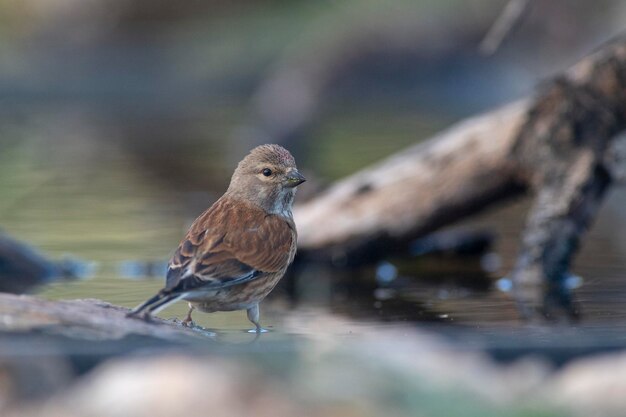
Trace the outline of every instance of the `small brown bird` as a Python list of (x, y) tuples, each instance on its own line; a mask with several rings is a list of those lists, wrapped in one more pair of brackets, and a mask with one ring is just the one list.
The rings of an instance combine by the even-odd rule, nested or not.
[(297, 186), (306, 180), (298, 171), (293, 156), (283, 147), (276, 145), (262, 145), (253, 149), (238, 165), (225, 194), (194, 221), (169, 263), (165, 287), (156, 295), (130, 312), (132, 316), (153, 314), (180, 299), (188, 300), (190, 309), (182, 324), (189, 325), (192, 321), (191, 315), (194, 309), (205, 312), (247, 310), (247, 317), (256, 327), (257, 332), (261, 331), (259, 320), (259, 304), (271, 291), (282, 277), (295, 256), (297, 235), (292, 215), (292, 206)]

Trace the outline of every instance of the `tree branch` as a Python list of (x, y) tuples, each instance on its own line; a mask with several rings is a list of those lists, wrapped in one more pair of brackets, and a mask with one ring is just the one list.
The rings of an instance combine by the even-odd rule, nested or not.
[(463, 121), (444, 132), (336, 183), (316, 198), (297, 207), (294, 214), (300, 231), (299, 248), (304, 257), (320, 258), (347, 257), (353, 260), (369, 261), (403, 247), (409, 240), (448, 224), (515, 194), (531, 189), (537, 195), (523, 237), (519, 259), (513, 273), (518, 300), (525, 306), (524, 313), (530, 315), (544, 308), (547, 301), (555, 301), (575, 316), (575, 308), (563, 283), (580, 239), (593, 219), (611, 181), (610, 168), (605, 165), (612, 139), (626, 128), (626, 36), (622, 35), (582, 61), (562, 76), (555, 79), (535, 99), (519, 101), (486, 114)]

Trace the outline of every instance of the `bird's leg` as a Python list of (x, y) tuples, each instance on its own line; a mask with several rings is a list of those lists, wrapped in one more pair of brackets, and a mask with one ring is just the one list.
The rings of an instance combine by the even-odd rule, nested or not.
[(256, 326), (256, 329), (251, 331), (255, 331), (257, 334), (262, 332), (263, 329), (261, 327), (259, 323), (260, 313), (259, 306), (260, 305), (256, 304), (254, 306), (247, 309), (247, 316), (250, 321)]
[(186, 327), (193, 327), (194, 325), (191, 315), (195, 308), (196, 307), (192, 306), (189, 302), (189, 310), (185, 319), (182, 321), (182, 325)]

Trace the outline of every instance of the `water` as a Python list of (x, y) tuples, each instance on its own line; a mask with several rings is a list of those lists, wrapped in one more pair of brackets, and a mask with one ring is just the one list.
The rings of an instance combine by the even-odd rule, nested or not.
[[(230, 167), (224, 161), (217, 181), (197, 181), (215, 184), (199, 192), (183, 178), (164, 178), (149, 168), (155, 161), (145, 161), (121, 141), (101, 136), (111, 133), (80, 113), (69, 113), (73, 117), (53, 118), (27, 118), (25, 122), (5, 121), (0, 144), (0, 194), (0, 222), (8, 234), (37, 248), (50, 258), (57, 259), (69, 254), (91, 264), (95, 272), (90, 278), (72, 282), (59, 282), (39, 289), (37, 294), (50, 299), (96, 298), (127, 307), (134, 307), (160, 289), (163, 283), (164, 264), (191, 222), (224, 188)], [(412, 323), (449, 328), (501, 329), (507, 326), (520, 327), (510, 295), (498, 288), (497, 281), (509, 271), (515, 259), (519, 235), (530, 201), (520, 200), (483, 213), (463, 223), (464, 228), (493, 230), (497, 235), (495, 247), (481, 257), (430, 256), (388, 260), (381, 264), (351, 270), (312, 264), (297, 267), (262, 306), (262, 325), (276, 333), (284, 329), (286, 316), (312, 310), (351, 318), (370, 327)], [(619, 231), (624, 220), (618, 209), (626, 195), (617, 189), (610, 196), (576, 260), (573, 272), (583, 278), (576, 292), (583, 309), (585, 327), (624, 326), (626, 318), (625, 242)], [(251, 328), (243, 312), (205, 314), (196, 312), (193, 319), (205, 328), (235, 331)], [(381, 153), (381, 147), (367, 143), (359, 149), (357, 160), (346, 163), (361, 166)], [(161, 312), (162, 317), (184, 317), (187, 307), (183, 301)], [(307, 167), (331, 178), (337, 168), (314, 165), (316, 158), (309, 158)], [(212, 160), (223, 161), (225, 154), (214, 153), (205, 162), (210, 168)], [(313, 154), (323, 154), (326, 143), (311, 146)], [(404, 145), (403, 140), (385, 147), (386, 154)], [(350, 138), (350, 132), (343, 127), (339, 130)], [(350, 152), (344, 151), (345, 158), (350, 159)], [(172, 165), (186, 162), (171, 160)]]
[[(254, 133), (255, 93), (281, 65), (291, 62), (317, 73), (326, 63), (340, 73), (333, 75), (301, 137), (288, 144), (308, 180), (297, 194), (301, 202), (324, 185), (437, 132), (459, 119), (533, 92), (535, 86), (572, 64), (622, 27), (622, 2), (574, 8), (565, 5), (534, 8), (493, 57), (479, 57), (475, 48), (500, 9), (496, 2), (399, 2), (391, 7), (378, 2), (209, 2), (171, 7), (149, 2), (119, 2), (115, 7), (34, 1), (19, 7), (1, 7), (6, 15), (0, 37), (0, 217), (0, 232), (26, 243), (56, 262), (70, 256), (83, 267), (83, 280), (61, 281), (38, 288), (34, 294), (52, 300), (94, 298), (131, 308), (153, 295), (164, 284), (164, 266), (192, 221), (224, 191), (235, 164), (252, 145), (244, 141)], [(626, 193), (613, 189), (572, 268), (572, 283), (584, 314), (582, 323), (520, 323), (506, 277), (514, 263), (529, 199), (519, 199), (452, 226), (496, 234), (495, 244), (479, 255), (416, 255), (425, 249), (415, 244), (413, 257), (394, 257), (363, 267), (296, 263), (261, 307), (261, 324), (268, 331), (256, 338), (244, 311), (208, 314), (194, 312), (198, 341), (170, 344), (136, 335), (115, 339), (75, 326), (45, 325), (33, 332), (7, 331), (0, 339), (0, 408), (6, 405), (3, 390), (32, 404), (55, 393), (67, 396), (70, 413), (80, 413), (80, 404), (109, 409), (135, 375), (156, 396), (149, 402), (142, 395), (130, 398), (164, 409), (162, 394), (192, 384), (225, 399), (230, 413), (244, 403), (280, 412), (280, 399), (303, 401), (302, 415), (317, 403), (327, 413), (354, 414), (366, 409), (373, 415), (429, 415), (568, 415), (572, 413), (534, 412), (532, 404), (553, 396), (549, 363), (558, 366), (580, 356), (626, 348), (626, 241), (624, 237)], [(110, 387), (88, 391), (94, 377), (120, 359), (138, 363), (142, 372), (122, 372), (123, 380), (109, 379)], [(140, 361), (157, 353), (186, 355), (191, 367), (210, 379), (192, 378), (165, 360), (165, 367)], [(184, 318), (187, 303), (179, 302), (160, 313), (163, 318)], [(485, 353), (505, 363), (532, 354), (510, 368), (485, 362)], [(210, 398), (188, 390), (171, 398), (180, 406), (182, 398)], [(230, 360), (227, 375), (210, 369), (224, 359)], [(18, 318), (42, 319), (19, 304)], [(377, 29), (398, 27), (398, 34), (377, 36)], [(361, 43), (337, 50), (364, 30)], [(273, 387), (276, 394), (265, 398), (254, 394)], [(250, 384), (252, 389), (231, 394), (227, 390)], [(418, 34), (414, 41), (406, 38), (414, 24)], [(98, 340), (75, 337), (83, 331)], [(167, 386), (155, 391), (159, 380), (167, 380)], [(205, 389), (218, 380), (220, 390)], [(438, 335), (452, 343), (440, 345)]]

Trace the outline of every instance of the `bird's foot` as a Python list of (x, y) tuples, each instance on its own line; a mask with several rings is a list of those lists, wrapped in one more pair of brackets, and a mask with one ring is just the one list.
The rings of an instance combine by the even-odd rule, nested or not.
[(255, 333), (259, 334), (262, 333), (266, 333), (270, 330), (259, 327), (260, 328), (256, 328), (248, 330), (247, 333)]
[(181, 323), (182, 326), (189, 328), (193, 328), (197, 327), (196, 323), (192, 320), (183, 320)]

